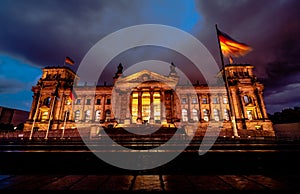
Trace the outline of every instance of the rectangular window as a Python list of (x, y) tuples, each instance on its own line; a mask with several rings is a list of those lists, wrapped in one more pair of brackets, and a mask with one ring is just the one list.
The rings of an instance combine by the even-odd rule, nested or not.
[(223, 103), (226, 104), (228, 103), (228, 101), (227, 97), (224, 97), (223, 99)]
[(111, 99), (107, 99), (107, 103), (105, 104), (110, 105), (111, 103)]
[(101, 99), (97, 99), (96, 102), (97, 105), (100, 105), (101, 103)]
[(197, 98), (192, 98), (192, 104), (197, 104)]
[(186, 104), (187, 103), (187, 99), (186, 98), (182, 98), (182, 104)]
[(202, 102), (203, 104), (207, 104), (207, 98), (202, 98)]
[(81, 104), (81, 99), (76, 99), (76, 105), (77, 105)]
[(86, 102), (87, 105), (90, 105), (91, 103), (91, 99), (87, 99)]
[(218, 104), (219, 102), (218, 103), (218, 99), (219, 98), (215, 97), (213, 99), (213, 104)]

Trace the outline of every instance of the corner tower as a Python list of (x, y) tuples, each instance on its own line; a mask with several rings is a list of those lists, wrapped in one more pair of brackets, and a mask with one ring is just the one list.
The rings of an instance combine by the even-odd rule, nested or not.
[(228, 83), (228, 89), (230, 93), (231, 97), (231, 101), (233, 109), (233, 116), (235, 116), (239, 135), (256, 136), (276, 136), (273, 129), (272, 122), (268, 118), (263, 96), (263, 92), (264, 88), (263, 84), (258, 81), (256, 77), (253, 73), (254, 66), (247, 64), (229, 64), (225, 66), (225, 71)]
[(73, 70), (67, 67), (56, 67), (46, 67), (42, 69), (43, 73), (36, 86), (32, 86), (33, 99), (29, 117), (25, 124), (24, 129), (26, 131), (35, 130), (60, 129), (66, 119), (69, 123), (74, 121), (72, 121), (71, 92), (73, 86), (76, 82), (78, 78)]

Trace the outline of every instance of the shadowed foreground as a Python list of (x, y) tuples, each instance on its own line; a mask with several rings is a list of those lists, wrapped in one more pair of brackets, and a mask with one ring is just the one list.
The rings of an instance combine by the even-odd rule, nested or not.
[[(287, 193), (296, 193), (300, 192), (300, 160), (298, 156), (300, 152), (300, 146), (299, 142), (281, 141), (258, 141), (240, 140), (238, 141), (219, 141), (203, 156), (198, 155), (199, 144), (195, 142), (173, 160), (162, 166), (153, 169), (136, 171), (117, 168), (101, 160), (82, 142), (67, 142), (61, 141), (26, 143), (6, 143), (1, 145), (0, 176), (0, 193), (26, 191), (39, 193), (76, 192), (88, 193), (129, 192), (153, 192), (162, 193), (166, 192), (199, 193)], [(91, 141), (89, 146), (96, 152), (105, 151), (96, 143)], [(169, 151), (176, 151), (176, 145)], [(131, 158), (124, 158), (124, 163)], [(110, 150), (113, 154), (115, 151)]]

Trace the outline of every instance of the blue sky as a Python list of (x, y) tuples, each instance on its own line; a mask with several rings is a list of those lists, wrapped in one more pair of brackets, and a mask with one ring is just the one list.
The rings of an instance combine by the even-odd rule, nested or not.
[[(23, 110), (29, 110), (32, 99), (31, 87), (36, 83), (41, 74), (41, 67), (62, 65), (66, 56), (70, 56), (75, 62), (74, 70), (91, 47), (106, 35), (128, 26), (151, 23), (170, 25), (189, 32), (201, 41), (208, 49), (220, 64), (220, 59), (216, 39), (215, 24), (218, 24), (219, 28), (237, 40), (246, 43), (254, 50), (244, 57), (233, 59), (238, 63), (249, 63), (255, 66), (254, 71), (258, 78), (262, 79), (265, 86), (265, 98), (268, 112), (280, 111), (284, 108), (300, 106), (300, 89), (299, 84), (300, 66), (299, 62), (300, 42), (298, 37), (300, 33), (300, 3), (296, 0), (264, 0), (264, 2), (248, 0), (239, 1), (233, 0), (213, 0), (209, 1), (197, 0), (117, 0), (113, 1), (105, 0), (84, 1), (80, 0), (45, 0), (41, 1), (33, 0), (0, 0), (0, 106), (15, 108)], [(144, 56), (140, 59), (155, 60), (153, 53), (147, 53), (140, 51), (133, 56)], [(120, 58), (120, 62), (124, 61), (125, 66), (132, 61), (127, 58)], [(111, 67), (111, 73), (114, 73), (119, 61)], [(175, 59), (175, 64), (183, 61)]]
[(42, 72), (40, 67), (35, 67), (24, 62), (5, 55), (0, 55), (0, 73), (1, 71), (0, 78), (0, 101), (2, 106), (19, 109), (24, 110), (30, 110), (32, 97), (31, 87), (37, 83), (37, 80), (42, 76)]

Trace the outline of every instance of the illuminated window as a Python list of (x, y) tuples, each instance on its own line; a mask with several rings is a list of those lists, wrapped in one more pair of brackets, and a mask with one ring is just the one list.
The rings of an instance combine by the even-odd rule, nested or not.
[(80, 120), (80, 110), (76, 110), (75, 113), (75, 119), (74, 117), (76, 123), (77, 122)]
[(197, 104), (197, 98), (192, 98), (192, 104)]
[(249, 120), (253, 120), (253, 115), (252, 110), (247, 110), (247, 117)]
[(214, 109), (213, 112), (214, 116), (214, 120), (217, 121), (219, 121), (220, 120), (219, 111), (218, 109)]
[(228, 103), (228, 101), (227, 97), (224, 97), (223, 99), (223, 103), (226, 104)]
[(161, 117), (161, 107), (160, 94), (159, 92), (155, 92), (153, 96), (154, 100), (153, 98), (154, 114), (154, 119), (156, 123), (159, 123), (161, 118), (160, 115)]
[(51, 97), (48, 97), (44, 99), (43, 105), (48, 106), (49, 108), (51, 101)]
[(182, 120), (183, 122), (187, 122), (188, 121), (188, 117), (187, 110), (186, 109), (182, 109)]
[(228, 109), (224, 109), (224, 119), (227, 121), (229, 121), (229, 110)]
[(213, 100), (213, 104), (218, 104), (219, 102), (217, 97), (215, 97), (211, 100)]
[(48, 111), (43, 111), (45, 112), (42, 112), (41, 120), (42, 122), (48, 120), (48, 115), (49, 117)]
[(198, 111), (195, 109), (193, 109), (192, 112), (192, 117), (193, 121), (199, 121), (198, 116)]
[(203, 117), (204, 121), (209, 121), (209, 111), (207, 109), (203, 109)]
[(142, 95), (142, 120), (147, 121), (145, 122), (149, 121), (150, 115), (150, 93), (148, 92), (143, 92)]
[(132, 97), (132, 123), (136, 123), (137, 118), (138, 114), (138, 94), (137, 92), (133, 92)]
[(80, 105), (81, 103), (81, 99), (76, 99), (76, 105)]
[(91, 112), (92, 111), (89, 110), (85, 111), (85, 120), (84, 118), (85, 122), (89, 122), (91, 119)]
[(102, 110), (96, 110), (95, 115), (95, 121), (98, 122), (100, 121), (101, 111)]
[(251, 97), (250, 97), (246, 95), (244, 97), (243, 95), (244, 101), (246, 105), (252, 102)]

